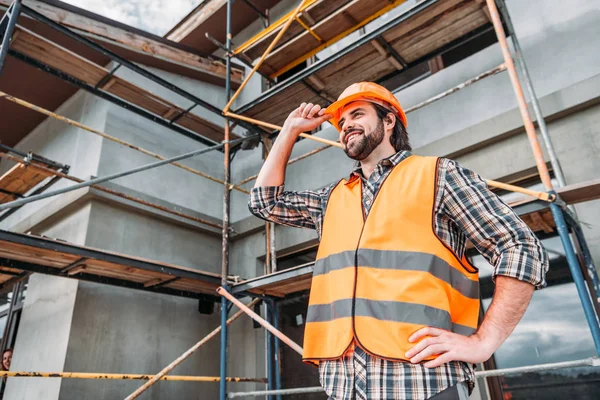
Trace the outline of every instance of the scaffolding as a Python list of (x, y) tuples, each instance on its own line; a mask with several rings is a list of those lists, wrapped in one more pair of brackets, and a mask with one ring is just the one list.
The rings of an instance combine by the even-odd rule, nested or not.
[[(248, 194), (242, 186), (256, 179), (256, 174), (232, 185), (230, 164), (240, 144), (260, 137), (267, 152), (284, 114), (279, 109), (272, 123), (259, 119), (268, 114), (269, 102), (278, 101), (287, 93), (310, 93), (313, 98), (329, 101), (334, 99), (329, 88), (317, 74), (336, 62), (359, 52), (371, 51), (387, 64), (379, 72), (381, 79), (419, 64), (486, 32), (494, 31), (502, 51), (504, 63), (406, 110), (412, 112), (484, 79), (503, 72), (509, 74), (544, 191), (539, 192), (488, 180), (489, 186), (522, 193), (528, 196), (511, 205), (535, 231), (558, 231), (597, 353), (600, 357), (600, 333), (598, 296), (600, 281), (579, 223), (567, 206), (600, 197), (600, 180), (567, 186), (550, 138), (504, 0), (422, 0), (391, 20), (367, 33), (339, 51), (276, 83), (274, 79), (404, 2), (375, 2), (367, 0), (340, 1), (302, 0), (295, 9), (234, 50), (231, 41), (232, 0), (227, 0), (227, 15), (225, 53), (225, 89), (227, 104), (223, 110), (178, 87), (31, 8), (15, 0), (0, 23), (0, 75), (7, 54), (167, 128), (197, 140), (208, 147), (167, 158), (0, 91), (1, 98), (77, 127), (159, 160), (129, 170), (87, 180), (68, 175), (68, 167), (3, 146), (0, 155), (34, 171), (30, 185), (0, 197), (0, 218), (31, 202), (88, 187), (202, 224), (222, 235), (222, 262), (220, 275), (120, 255), (32, 236), (0, 231), (0, 274), (15, 277), (34, 272), (56, 275), (179, 296), (221, 301), (221, 325), (156, 375), (56, 373), (4, 373), (13, 377), (33, 376), (96, 379), (145, 379), (149, 380), (126, 399), (135, 399), (160, 379), (220, 381), (220, 399), (259, 395), (274, 396), (318, 392), (320, 388), (282, 389), (279, 357), (281, 341), (301, 355), (303, 349), (280, 332), (277, 301), (286, 296), (310, 288), (313, 263), (277, 272), (274, 227), (266, 223), (266, 275), (239, 282), (229, 275), (230, 217), (230, 197), (232, 189)], [(218, 222), (209, 221), (158, 205), (103, 187), (102, 183), (169, 164), (223, 185), (223, 220)], [(243, 314), (247, 314), (267, 330), (267, 378), (227, 378), (227, 326)], [(111, 70), (101, 68), (17, 24), (19, 15), (27, 15), (107, 57), (118, 65)], [(167, 374), (217, 334), (220, 339), (220, 377), (175, 377)], [(192, 102), (190, 107), (183, 109), (113, 75), (119, 67), (125, 67)], [(215, 150), (223, 151), (224, 180), (218, 179), (177, 162)], [(425, 32), (423, 26), (440, 24), (438, 34), (452, 28), (452, 17), (470, 21), (455, 36), (427, 44), (427, 48), (416, 48), (413, 41)], [(252, 76), (258, 72), (274, 85), (258, 98), (234, 111), (230, 108)], [(600, 364), (598, 357), (589, 359), (521, 368), (478, 372), (478, 376), (498, 376), (522, 372)], [(232, 58), (248, 63), (248, 59), (260, 58), (232, 95)], [(189, 112), (196, 107), (202, 107), (225, 119), (223, 140), (218, 144), (215, 125), (195, 117)], [(558, 186), (553, 186), (523, 93), (523, 80)], [(326, 144), (287, 162), (291, 164), (341, 144), (303, 132), (302, 137)], [(267, 382), (267, 391), (228, 392), (227, 382)], [(49, 47), (60, 56), (62, 69), (32, 50), (31, 43)], [(59, 178), (75, 181), (74, 185), (52, 191), (45, 191)], [(36, 263), (39, 249), (46, 249), (52, 265), (43, 267)], [(251, 135), (239, 138), (232, 133), (234, 123), (246, 129)], [(266, 305), (266, 318), (262, 318), (251, 309), (261, 301)], [(514, 51), (514, 59), (509, 49), (504, 27), (508, 28)], [(339, 18), (347, 20), (329, 31), (324, 29)], [(308, 47), (293, 47), (308, 41), (299, 39), (313, 38)], [(228, 318), (228, 313), (234, 304), (240, 311)], [(255, 298), (247, 306), (238, 299), (245, 297)], [(400, 31), (409, 36), (411, 45), (404, 43)], [(48, 177), (50, 182), (28, 194)], [(81, 68), (87, 69), (93, 77), (81, 74)], [(7, 243), (14, 247), (13, 252), (7, 251)]]

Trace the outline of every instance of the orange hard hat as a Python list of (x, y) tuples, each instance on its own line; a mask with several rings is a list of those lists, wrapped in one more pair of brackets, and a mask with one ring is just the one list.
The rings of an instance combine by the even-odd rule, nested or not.
[(382, 105), (394, 112), (400, 119), (406, 128), (407, 122), (406, 116), (400, 104), (394, 95), (388, 90), (382, 86), (372, 82), (359, 82), (351, 85), (341, 93), (337, 101), (326, 108), (325, 113), (333, 115), (330, 121), (339, 132), (341, 129), (338, 124), (343, 108), (350, 103), (361, 100), (367, 101)]

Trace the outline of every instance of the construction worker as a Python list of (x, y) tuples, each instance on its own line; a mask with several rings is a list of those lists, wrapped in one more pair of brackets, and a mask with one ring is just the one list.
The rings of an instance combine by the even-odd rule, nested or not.
[[(319, 365), (321, 384), (330, 399), (466, 399), (474, 386), (473, 365), (488, 360), (511, 333), (524, 313), (534, 290), (545, 286), (548, 257), (540, 242), (529, 228), (503, 201), (490, 191), (480, 176), (449, 159), (413, 155), (406, 130), (407, 120), (398, 100), (386, 89), (369, 81), (348, 86), (335, 103), (324, 109), (318, 105), (303, 103), (289, 115), (262, 168), (250, 196), (249, 208), (254, 215), (272, 222), (317, 230), (320, 240), (313, 276), (306, 322), (303, 361)], [(358, 162), (349, 177), (318, 191), (285, 192), (283, 187), (286, 165), (299, 134), (311, 131), (328, 120), (340, 131), (339, 139), (347, 156)], [(493, 265), (496, 288), (491, 305), (480, 324), (478, 270), (464, 257), (467, 240)]]

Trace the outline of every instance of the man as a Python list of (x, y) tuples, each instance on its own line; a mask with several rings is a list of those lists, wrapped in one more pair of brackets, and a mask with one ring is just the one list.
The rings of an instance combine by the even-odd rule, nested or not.
[[(479, 176), (451, 160), (411, 155), (411, 148), (406, 130), (406, 117), (398, 101), (387, 89), (370, 82), (351, 84), (329, 108), (303, 103), (289, 115), (258, 177), (251, 194), (249, 208), (257, 216), (280, 224), (316, 229), (321, 239), (313, 275), (305, 335), (303, 360), (319, 366), (321, 383), (330, 399), (466, 399), (474, 385), (473, 364), (485, 362), (511, 333), (522, 316), (535, 289), (544, 287), (548, 258), (538, 239), (511, 209), (490, 191)], [(286, 165), (298, 134), (313, 130), (328, 119), (340, 132), (339, 139), (347, 156), (359, 162), (350, 177), (319, 191), (284, 192), (283, 187)], [(466, 260), (465, 251), (467, 238), (494, 267), (495, 294), (483, 321), (479, 324), (479, 290), (477, 269)]]

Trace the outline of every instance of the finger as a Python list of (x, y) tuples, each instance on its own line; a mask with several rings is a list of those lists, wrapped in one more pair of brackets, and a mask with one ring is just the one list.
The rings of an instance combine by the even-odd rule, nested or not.
[(326, 108), (322, 108), (318, 113), (319, 117), (320, 116), (324, 115)]
[[(322, 115), (317, 117), (317, 119), (319, 122), (319, 124), (321, 124), (327, 121), (332, 118), (332, 115), (330, 114), (324, 114)], [(322, 109), (321, 111), (323, 111)]]
[(317, 104), (315, 104), (309, 111), (307, 118), (312, 118), (321, 110), (321, 106)]
[(446, 344), (438, 344), (429, 346), (425, 349), (409, 360), (412, 363), (418, 363), (426, 359), (436, 355), (440, 355), (448, 351), (450, 347)]
[(308, 116), (308, 113), (313, 106), (313, 104), (312, 103), (307, 103), (302, 111), (301, 115), (304, 119), (305, 118)]
[(435, 359), (428, 362), (422, 365), (426, 368), (435, 368), (454, 360), (453, 356), (450, 352), (446, 352)]
[(307, 104), (308, 103), (302, 102), (304, 103), (301, 103), (297, 110), (299, 115), (301, 116), (303, 111)]
[(422, 340), (412, 348), (405, 353), (405, 357), (409, 359), (410, 359), (422, 351), (429, 346), (434, 345), (439, 343), (433, 338), (427, 338)]
[(408, 340), (410, 343), (415, 342), (421, 338), (425, 336), (439, 336), (446, 332), (445, 330), (437, 328), (431, 327), (426, 327), (419, 330), (411, 335)]

